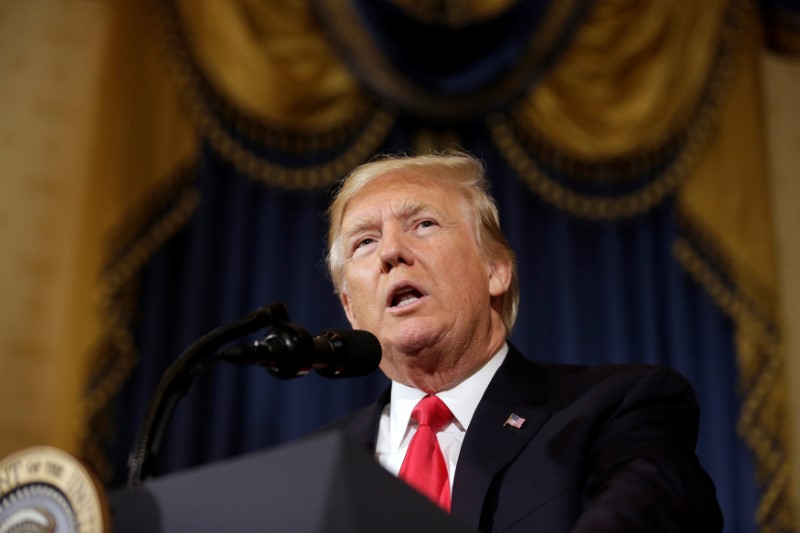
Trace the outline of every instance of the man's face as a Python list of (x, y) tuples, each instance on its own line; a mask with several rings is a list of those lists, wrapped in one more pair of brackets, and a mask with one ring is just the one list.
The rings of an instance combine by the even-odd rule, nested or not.
[(482, 257), (477, 245), (473, 220), (464, 197), (453, 190), (433, 183), (407, 171), (390, 173), (374, 180), (351, 199), (343, 214), (341, 236), (345, 259), (341, 297), (347, 316), (354, 328), (371, 331), (380, 339), (384, 353), (381, 367), (390, 378), (402, 381), (395, 373), (396, 366), (410, 363), (408, 358), (427, 357), (425, 364), (458, 364), (456, 360), (467, 352), (475, 339), (485, 339), (496, 335), (498, 325), (491, 312), (491, 298), (502, 294), (509, 287), (506, 269), (499, 276), (495, 264)]

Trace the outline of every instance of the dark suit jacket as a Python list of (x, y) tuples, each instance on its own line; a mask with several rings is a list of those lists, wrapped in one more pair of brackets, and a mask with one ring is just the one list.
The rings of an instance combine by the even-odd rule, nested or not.
[[(692, 388), (680, 374), (667, 368), (642, 365), (577, 366), (533, 362), (524, 358), (512, 345), (509, 354), (490, 383), (477, 408), (464, 439), (454, 478), (451, 513), (467, 524), (484, 531), (588, 532), (619, 531), (693, 531), (712, 532), (722, 530), (722, 518), (712, 481), (700, 465), (695, 454), (699, 408)], [(389, 399), (388, 389), (377, 403), (335, 424), (374, 454), (380, 413)], [(525, 419), (520, 429), (504, 424), (512, 412)]]

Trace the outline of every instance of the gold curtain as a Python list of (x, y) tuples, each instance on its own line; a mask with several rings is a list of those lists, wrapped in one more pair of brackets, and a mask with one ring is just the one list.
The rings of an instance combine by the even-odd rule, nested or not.
[(692, 275), (706, 287), (722, 308), (735, 322), (741, 392), (743, 403), (738, 430), (754, 453), (757, 478), (765, 489), (755, 518), (763, 531), (787, 531), (795, 529), (795, 503), (791, 478), (792, 467), (787, 375), (779, 296), (779, 284), (766, 152), (759, 80), (759, 27), (752, 23), (743, 38), (738, 74), (730, 95), (720, 111), (718, 133), (704, 153), (696, 169), (678, 191), (679, 206), (686, 222), (700, 239), (700, 243), (733, 281), (733, 287), (726, 286), (696, 244), (681, 240), (675, 246), (676, 256)]
[[(574, 46), (548, 79), (516, 109), (514, 119), (566, 169), (582, 171), (586, 179), (594, 179), (591, 163), (604, 162), (613, 167), (628, 159), (628, 168), (646, 165), (675, 134), (683, 134), (686, 141), (676, 162), (644, 188), (610, 201), (581, 196), (551, 181), (524, 152), (506, 118), (493, 118), (494, 134), (498, 145), (536, 194), (579, 217), (616, 218), (641, 214), (674, 192), (687, 236), (673, 244), (676, 258), (734, 321), (743, 405), (738, 430), (756, 456), (756, 477), (766, 491), (755, 514), (762, 531), (793, 530), (795, 523), (787, 379), (768, 173), (759, 81), (758, 54), (762, 43), (759, 22), (752, 5), (718, 1), (684, 5), (621, 0), (600, 3), (576, 38)], [(723, 45), (716, 61), (709, 53), (716, 41)], [(609, 179), (625, 179), (622, 171)], [(636, 36), (624, 30), (636, 27)]]
[[(757, 458), (757, 475), (767, 489), (757, 514), (763, 531), (793, 529), (795, 522), (790, 486), (789, 444), (775, 258), (755, 59), (761, 43), (754, 10), (748, 2), (717, 0), (679, 4), (641, 0), (608, 0), (598, 2), (562, 61), (511, 113), (486, 118), (496, 143), (536, 194), (578, 216), (605, 219), (637, 215), (675, 193), (689, 239), (675, 243), (676, 257), (709, 291), (735, 322), (744, 406), (740, 430)], [(105, 271), (101, 295), (102, 327), (76, 327), (76, 349), (101, 333), (96, 354), (111, 348), (125, 359), (83, 407), (89, 419), (115, 394), (136, 358), (122, 325), (127, 316), (117, 315), (121, 283), (192, 209), (192, 197), (183, 198), (167, 220), (130, 255), (108, 262), (111, 251), (101, 245), (105, 235), (145, 192), (162, 197), (171, 191), (166, 181), (192, 153), (192, 130), (201, 130), (224, 156), (245, 172), (276, 185), (302, 188), (328, 182), (371, 154), (391, 126), (394, 114), (366, 96), (328, 45), (305, 0), (256, 1), (179, 0), (177, 12), (191, 55), (230, 109), (230, 120), (263, 122), (271, 133), (264, 141), (300, 152), (314, 143), (337, 142), (342, 132), (366, 126), (365, 132), (332, 166), (289, 171), (253, 158), (220, 128), (197, 94), (197, 82), (173, 43), (159, 49), (155, 39), (170, 34), (170, 28), (153, 29), (154, 21), (164, 25), (164, 12), (153, 18), (140, 1), (116, 1), (97, 128), (96, 165), (91, 175), (91, 204), (98, 209), (80, 228), (91, 250), (86, 256), (87, 272)], [(685, 147), (673, 166), (638, 195), (611, 205), (561, 190), (522, 153), (526, 139), (511, 133), (511, 123), (521, 127), (542, 153), (572, 168), (586, 169), (586, 179), (600, 179), (590, 169), (630, 161), (644, 166), (678, 135), (685, 139)], [(464, 3), (477, 16), (493, 8), (491, 2)], [(91, 294), (92, 277), (81, 280), (80, 291)], [(179, 107), (177, 92), (185, 99), (186, 114)]]
[[(756, 517), (763, 530), (791, 528), (794, 520), (790, 483), (789, 437), (776, 268), (758, 84), (757, 55), (761, 45), (757, 14), (751, 3), (723, 0), (690, 3), (652, 2), (645, 0), (606, 0), (597, 3), (575, 36), (573, 44), (548, 76), (508, 115), (494, 115), (487, 120), (499, 148), (538, 195), (577, 216), (606, 219), (638, 215), (675, 193), (689, 239), (675, 243), (675, 256), (734, 320), (744, 405), (739, 430), (756, 455), (758, 478), (766, 490)], [(266, 16), (262, 3), (252, 0), (221, 4), (208, 1), (198, 4), (183, 0), (181, 12), (192, 51), (217, 90), (242, 111), (288, 129), (318, 132), (363, 117), (369, 102), (328, 47), (305, 2), (286, 0), (269, 6), (283, 16)], [(512, 122), (530, 136), (539, 152), (559, 162), (567, 172), (579, 168), (587, 179), (604, 179), (590, 170), (629, 167), (645, 168), (680, 136), (684, 144), (675, 162), (648, 186), (625, 197), (607, 201), (582, 197), (548, 179), (523, 149), (528, 140), (512, 133)], [(495, 8), (490, 2), (465, 3), (468, 19)], [(621, 172), (610, 179), (625, 179)]]
[(193, 52), (211, 81), (234, 106), (259, 119), (283, 128), (313, 134), (340, 127), (364, 116), (370, 105), (363, 93), (330, 46), (323, 31), (314, 18), (306, 0), (245, 0), (233, 2), (221, 2), (213, 0), (180, 0), (178, 4), (180, 18)]
[[(96, 325), (85, 335), (93, 341), (87, 353), (91, 369), (88, 381), (102, 375), (101, 386), (87, 387), (82, 406), (84, 423), (77, 437), (82, 446), (81, 454), (104, 478), (102, 451), (94, 446), (101, 440), (88, 432), (108, 432), (113, 428), (87, 424), (108, 406), (137, 362), (137, 356), (129, 335), (133, 295), (123, 289), (137, 270), (164, 241), (185, 222), (197, 201), (190, 191), (177, 201), (174, 208), (165, 214), (164, 220), (147, 234), (132, 236), (125, 233), (125, 229), (135, 227), (151, 206), (160, 204), (180, 175), (178, 170), (190, 161), (195, 149), (195, 134), (179, 100), (178, 92), (168, 69), (163, 44), (157, 40), (153, 28), (155, 20), (147, 2), (118, 1), (111, 14), (109, 37), (99, 82), (102, 96), (98, 101), (92, 166), (90, 170), (92, 216), (84, 221), (82, 232), (88, 245), (85, 271), (93, 276), (85, 280), (86, 294), (94, 294), (93, 307)], [(108, 353), (115, 354), (112, 369), (105, 369)], [(138, 246), (125, 250), (120, 246), (135, 238)]]
[(0, 364), (0, 457), (32, 445), (49, 444), (76, 454), (85, 454), (86, 421), (115, 389), (87, 398), (84, 393), (86, 382), (95, 370), (93, 357), (106, 333), (113, 330), (113, 316), (106, 305), (113, 277), (100, 278), (112, 251), (110, 231), (131, 215), (131, 206), (193, 151), (193, 132), (180, 111), (177, 94), (167, 72), (161, 46), (152, 38), (152, 17), (140, 1), (107, 3), (79, 0), (33, 2), (11, 0), (0, 4), (0, 73), (12, 99), (0, 99), (2, 115), (12, 120), (0, 126), (0, 169), (3, 175), (3, 202), (0, 211), (0, 226), (6, 220), (11, 233), (0, 232), (0, 239), (10, 270), (1, 269), (3, 298)]
[[(327, 173), (315, 167), (292, 173), (251, 159), (219, 133), (193, 91), (194, 80), (175, 67), (182, 63), (163, 42), (163, 15), (148, 10), (158, 4), (127, 0), (105, 4), (62, 0), (46, 6), (26, 4), (32, 19), (46, 17), (55, 29), (48, 34), (51, 53), (93, 49), (73, 71), (85, 74), (80, 87), (66, 83), (58, 68), (52, 86), (76, 91), (76, 101), (90, 111), (76, 116), (71, 104), (45, 103), (37, 107), (54, 132), (59, 124), (70, 124), (75, 131), (94, 132), (90, 138), (72, 136), (68, 159), (57, 159), (29, 180), (18, 178), (17, 167), (4, 167), (6, 198), (25, 198), (18, 207), (57, 203), (67, 223), (38, 225), (26, 244), (20, 232), (7, 245), (7, 274), (21, 264), (24, 276), (6, 276), (2, 368), (5, 384), (0, 395), (4, 405), (27, 407), (1, 410), (0, 456), (30, 444), (50, 443), (74, 452), (87, 437), (86, 423), (114, 396), (136, 359), (123, 324), (129, 317), (121, 288), (133, 272), (190, 213), (197, 199), (189, 195), (175, 199), (167, 217), (148, 235), (111, 234), (114, 228), (135, 227), (141, 207), (171, 196), (178, 169), (191, 158), (197, 129), (216, 139), (217, 149), (254, 177), (287, 187), (307, 187), (339, 177), (347, 167), (368, 157), (392, 125), (393, 113), (367, 97), (332, 50), (305, 0), (178, 1), (178, 11), (192, 54), (234, 114), (266, 124), (273, 133), (266, 141), (299, 152), (316, 143), (335, 143), (345, 133), (369, 123), (367, 131)], [(537, 194), (579, 216), (604, 218), (636, 215), (675, 192), (689, 239), (675, 243), (676, 257), (734, 320), (744, 406), (739, 430), (757, 457), (757, 475), (766, 489), (757, 517), (763, 531), (794, 529), (789, 432), (783, 336), (760, 99), (757, 57), (762, 41), (752, 5), (720, 0), (679, 4), (641, 0), (605, 0), (597, 4), (562, 61), (510, 114), (487, 119), (496, 141)], [(559, 189), (517, 150), (526, 140), (506, 135), (512, 121), (571, 169), (591, 168), (628, 159), (645, 165), (673, 135), (688, 135), (690, 149), (662, 185), (615, 206), (589, 201)], [(78, 400), (92, 356), (112, 352), (123, 357), (91, 396)], [(0, 152), (9, 166), (21, 152), (19, 139), (0, 123)], [(508, 1), (465, 1), (466, 19), (494, 12)], [(25, 81), (26, 59), (6, 61), (5, 78)], [(796, 35), (785, 22), (778, 29), (782, 50), (796, 50)], [(720, 66), (713, 54), (721, 41), (732, 45), (730, 61)], [(9, 5), (22, 12), (23, 0), (2, 5), (0, 24), (12, 21)], [(112, 241), (121, 239), (140, 243), (121, 256)], [(101, 29), (91, 42), (80, 40), (91, 23)], [(3, 51), (14, 51), (13, 31), (5, 31)], [(100, 80), (95, 80), (96, 53), (104, 47)], [(43, 324), (43, 329), (19, 328), (17, 319)], [(717, 98), (702, 101), (710, 78)], [(98, 450), (83, 449), (89, 460)], [(6, 117), (14, 105), (4, 102)]]
[(644, 0), (603, 0), (595, 5), (565, 55), (546, 80), (523, 101), (518, 110), (522, 120), (560, 151), (588, 160), (608, 160), (658, 148), (671, 136), (685, 128), (696, 108), (715, 59), (716, 45), (724, 29), (724, 17), (729, 6), (727, 0), (712, 0), (701, 2), (655, 2)]
[(86, 372), (86, 356), (93, 333), (97, 331), (91, 297), (96, 286), (96, 273), (90, 273), (91, 257), (101, 255), (85, 239), (85, 228), (103, 208), (90, 202), (93, 122), (96, 116), (97, 74), (107, 39), (108, 4), (72, 1), (32, 2), (9, 0), (0, 3), (0, 77), (3, 81), (0, 104), (0, 246), (3, 250), (0, 264), (0, 457), (29, 446), (48, 444), (76, 453), (82, 420), (80, 405), (81, 388)]

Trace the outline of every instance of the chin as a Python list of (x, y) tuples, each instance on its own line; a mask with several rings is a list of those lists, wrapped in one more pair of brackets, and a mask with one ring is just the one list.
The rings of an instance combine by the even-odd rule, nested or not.
[(437, 341), (438, 337), (427, 327), (408, 327), (412, 324), (408, 324), (392, 335), (390, 344), (393, 351), (401, 353), (415, 353), (433, 345)]

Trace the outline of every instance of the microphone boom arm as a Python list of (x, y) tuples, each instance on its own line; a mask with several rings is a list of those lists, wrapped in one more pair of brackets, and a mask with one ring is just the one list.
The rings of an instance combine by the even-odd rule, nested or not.
[(160, 446), (166, 429), (180, 398), (186, 394), (191, 386), (195, 377), (219, 358), (217, 350), (231, 341), (279, 322), (289, 321), (288, 312), (284, 304), (277, 302), (257, 309), (235, 322), (220, 327), (208, 333), (189, 346), (167, 370), (161, 380), (150, 402), (147, 414), (140, 430), (136, 446), (129, 460), (128, 487), (138, 487), (145, 478), (155, 473)]
[[(256, 364), (264, 366), (275, 377), (287, 379), (305, 375), (312, 369), (321, 375), (330, 378), (363, 376), (376, 370), (381, 360), (381, 347), (377, 338), (369, 332), (356, 330), (328, 330), (313, 338), (303, 327), (289, 323), (288, 313), (284, 305), (278, 302), (259, 309), (232, 323), (213, 330), (191, 345), (165, 372), (152, 397), (134, 449), (129, 460), (128, 487), (138, 487), (145, 478), (155, 474), (159, 453), (166, 429), (181, 397), (186, 395), (196, 376), (220, 359), (239, 364)], [(265, 338), (248, 346), (236, 346), (222, 350), (223, 346), (233, 340), (266, 327), (272, 327)]]

